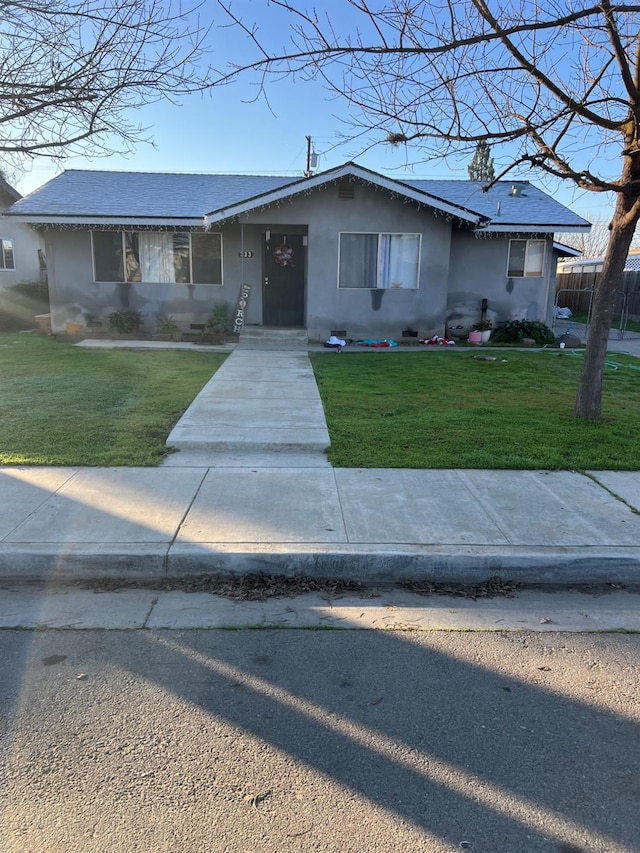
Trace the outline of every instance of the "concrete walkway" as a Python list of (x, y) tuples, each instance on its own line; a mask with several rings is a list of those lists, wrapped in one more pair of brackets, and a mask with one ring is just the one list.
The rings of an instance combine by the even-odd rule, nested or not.
[(6, 579), (108, 576), (154, 578), (221, 571), (274, 573), (353, 578), (376, 584), (407, 579), (476, 582), (495, 575), (529, 583), (637, 583), (640, 578), (640, 472), (590, 472), (504, 471), (332, 469), (323, 452), (330, 440), (306, 349), (268, 350), (238, 347), (193, 403), (167, 441), (182, 448), (158, 468), (0, 468), (0, 576)]
[(244, 348), (240, 344), (228, 358), (193, 402), (168, 437), (167, 446), (181, 449), (236, 451), (256, 451), (323, 452), (329, 447), (329, 436), (322, 405), (306, 349), (279, 351)]

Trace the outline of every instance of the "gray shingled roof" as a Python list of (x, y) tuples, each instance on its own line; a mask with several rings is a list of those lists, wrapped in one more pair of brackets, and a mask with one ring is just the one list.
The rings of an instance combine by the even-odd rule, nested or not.
[[(68, 170), (11, 206), (11, 213), (35, 219), (62, 221), (68, 218), (78, 221), (150, 219), (197, 225), (208, 211), (227, 209), (239, 204), (244, 209), (251, 209), (253, 199), (290, 186), (293, 192), (304, 191), (305, 180), (299, 177), (125, 172), (82, 170)], [(403, 185), (426, 195), (425, 202), (434, 197), (462, 209), (475, 212), (491, 220), (487, 230), (515, 230), (519, 227), (531, 230), (537, 226), (564, 231), (589, 225), (585, 220), (528, 182), (499, 182), (487, 193), (482, 193), (482, 183), (451, 180), (394, 180), (377, 176), (386, 183), (393, 181), (401, 193)], [(349, 170), (353, 163), (327, 171), (327, 181), (338, 171)], [(354, 166), (355, 170), (375, 181), (377, 173)], [(324, 176), (320, 173), (311, 179), (316, 183)], [(512, 195), (514, 185), (518, 192)]]
[(205, 212), (215, 207), (234, 203), (297, 180), (293, 177), (125, 172), (82, 170), (70, 170), (64, 172), (27, 196), (12, 207), (12, 213), (33, 216), (60, 217), (68, 216), (94, 218), (108, 217), (186, 219), (202, 219)]
[[(587, 221), (527, 181), (499, 181), (487, 192), (481, 191), (486, 182), (446, 180), (409, 180), (403, 181), (415, 188), (449, 200), (456, 204), (470, 208), (491, 219), (490, 230), (497, 226), (520, 225), (524, 226), (547, 225), (562, 225), (585, 226)], [(514, 187), (517, 194), (513, 194)]]

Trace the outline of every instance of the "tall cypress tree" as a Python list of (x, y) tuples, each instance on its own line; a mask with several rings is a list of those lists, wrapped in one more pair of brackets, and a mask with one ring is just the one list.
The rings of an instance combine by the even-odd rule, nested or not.
[(468, 168), (469, 178), (475, 181), (490, 181), (495, 178), (493, 158), (490, 155), (490, 147), (485, 140), (481, 140), (477, 145), (475, 154)]

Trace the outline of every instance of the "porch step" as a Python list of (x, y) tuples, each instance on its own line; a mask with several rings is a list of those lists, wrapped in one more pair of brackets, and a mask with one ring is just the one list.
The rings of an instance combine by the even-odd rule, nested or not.
[(305, 345), (309, 342), (306, 329), (269, 327), (259, 326), (245, 326), (240, 334), (240, 343), (257, 344), (263, 343), (268, 344), (300, 344)]

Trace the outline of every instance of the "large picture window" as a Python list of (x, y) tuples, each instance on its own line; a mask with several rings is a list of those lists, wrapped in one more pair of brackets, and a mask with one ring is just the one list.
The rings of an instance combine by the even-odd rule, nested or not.
[(130, 282), (222, 284), (222, 239), (220, 233), (203, 233), (152, 231), (93, 231), (92, 236), (95, 281)]
[(13, 245), (12, 239), (0, 239), (0, 269), (7, 270), (14, 270), (15, 268)]
[(341, 233), (340, 237), (339, 260), (339, 277), (338, 284), (340, 288), (391, 289), (417, 289), (418, 285), (421, 234), (363, 233)]
[(543, 277), (545, 250), (545, 240), (510, 240), (509, 247), (509, 255), (507, 276), (512, 277)]

